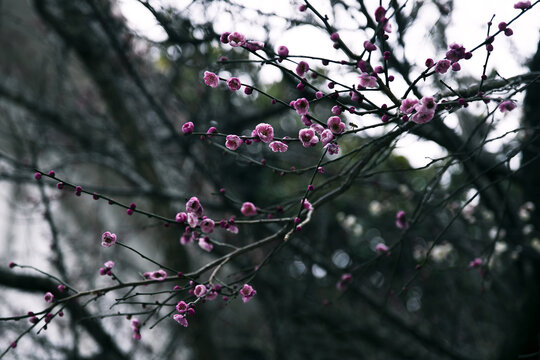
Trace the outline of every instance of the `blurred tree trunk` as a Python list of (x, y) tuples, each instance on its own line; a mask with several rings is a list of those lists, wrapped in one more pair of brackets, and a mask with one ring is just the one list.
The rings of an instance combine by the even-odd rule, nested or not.
[[(518, 266), (519, 276), (514, 296), (515, 300), (514, 304), (509, 304), (509, 308), (515, 308), (516, 314), (506, 314), (513, 322), (512, 327), (508, 332), (508, 341), (503, 346), (503, 350), (500, 354), (500, 359), (516, 359), (520, 355), (524, 356), (530, 354), (526, 359), (540, 359), (540, 281), (540, 256), (535, 250), (531, 249), (529, 244), (524, 244), (524, 254), (516, 264)], [(537, 79), (528, 86), (524, 101), (523, 126), (529, 129), (522, 141), (526, 145), (523, 150), (521, 163), (523, 167), (519, 176), (522, 186), (523, 202), (531, 201), (536, 208), (531, 215), (530, 222), (534, 227), (536, 234), (540, 228), (540, 189), (539, 185), (540, 171), (540, 83)], [(540, 72), (540, 41), (536, 53), (530, 63), (531, 72)]]

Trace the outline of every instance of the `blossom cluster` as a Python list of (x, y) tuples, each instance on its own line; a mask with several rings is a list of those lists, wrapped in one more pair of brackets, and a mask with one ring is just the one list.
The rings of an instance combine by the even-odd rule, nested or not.
[[(197, 197), (191, 197), (186, 203), (185, 210), (176, 214), (175, 218), (177, 223), (183, 224), (187, 225), (184, 232), (180, 238), (180, 243), (184, 245), (191, 243), (197, 240), (199, 246), (204, 250), (209, 252), (213, 250), (213, 245), (207, 235), (214, 231), (215, 221), (204, 215), (204, 209)], [(201, 234), (195, 229), (199, 228)]]

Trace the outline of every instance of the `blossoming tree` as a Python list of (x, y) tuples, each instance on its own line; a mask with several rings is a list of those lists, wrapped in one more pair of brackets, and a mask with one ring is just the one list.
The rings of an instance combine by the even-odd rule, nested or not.
[[(11, 302), (0, 317), (5, 357), (39, 345), (35, 356), (126, 359), (131, 358), (325, 358), (509, 358), (538, 356), (539, 262), (538, 171), (540, 54), (531, 59), (530, 72), (500, 75), (489, 62), (502, 40), (528, 36), (511, 29), (524, 18), (538, 16), (538, 1), (508, 2), (505, 14), (485, 15), (485, 35), (446, 40), (443, 27), (432, 53), (426, 51), (420, 64), (409, 58), (407, 33), (420, 11), (430, 11), (443, 21), (451, 14), (452, 2), (361, 1), (332, 1), (332, 15), (321, 10), (328, 5), (302, 0), (288, 17), (254, 10), (259, 19), (283, 19), (290, 30), (301, 25), (324, 35), (327, 42), (318, 44), (329, 56), (310, 56), (232, 28), (219, 34), (207, 18), (189, 18), (203, 7), (232, 14), (246, 10), (241, 4), (226, 1), (194, 3), (182, 10), (143, 0), (137, 2), (159, 25), (167, 38), (158, 45), (135, 36), (108, 1), (58, 1), (34, 1), (31, 20), (46, 28), (58, 50), (41, 49), (47, 58), (59, 57), (57, 66), (32, 79), (38, 65), (0, 88), (6, 114), (0, 161), (18, 202), (32, 204), (41, 215), (49, 246), (38, 258), (10, 250), (0, 285), (20, 291), (7, 296), (28, 299), (28, 304)], [(422, 166), (413, 166), (400, 152), (404, 142), (436, 143), (439, 154), (406, 154), (430, 159)], [(267, 66), (277, 70), (280, 80), (270, 83), (258, 76)], [(507, 120), (520, 109), (524, 112), (523, 121)], [(22, 127), (18, 121), (21, 112), (30, 118)], [(470, 59), (482, 58), (483, 66), (475, 68)], [(19, 200), (22, 188), (29, 194), (26, 201)], [(351, 24), (336, 20), (347, 14)]]

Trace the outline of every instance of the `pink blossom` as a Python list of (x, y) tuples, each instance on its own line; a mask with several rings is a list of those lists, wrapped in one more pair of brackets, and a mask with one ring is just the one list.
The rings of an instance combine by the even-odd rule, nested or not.
[(278, 57), (284, 58), (288, 56), (289, 52), (288, 48), (285, 46), (280, 46), (278, 49), (277, 54), (280, 56)]
[(193, 122), (188, 122), (184, 124), (183, 124), (181, 129), (183, 133), (187, 135), (193, 133), (194, 129), (194, 125)]
[(304, 61), (300, 61), (297, 66), (296, 68), (296, 72), (298, 76), (302, 77), (305, 73), (309, 71), (310, 67), (308, 63)]
[(414, 122), (418, 124), (423, 124), (428, 122), (432, 120), (434, 116), (434, 112), (430, 111), (425, 111), (421, 112), (418, 112), (413, 115), (410, 119)]
[(264, 48), (264, 43), (259, 41), (247, 41), (245, 44), (246, 48), (251, 51), (256, 51)]
[(187, 218), (188, 224), (191, 228), (195, 228), (197, 226), (199, 219), (196, 213), (192, 212), (190, 212), (187, 214)]
[(242, 205), (241, 209), (241, 213), (245, 216), (253, 216), (257, 214), (257, 209), (253, 203), (249, 202), (244, 202)]
[(446, 73), (450, 67), (451, 63), (450, 61), (446, 59), (443, 59), (438, 61), (434, 68), (435, 72), (442, 74)]
[(191, 197), (186, 203), (186, 211), (188, 214), (191, 213), (195, 213), (198, 217), (202, 217), (204, 210), (198, 198), (196, 197)]
[(49, 303), (52, 303), (54, 299), (54, 296), (51, 292), (47, 292), (44, 296), (45, 301)]
[(181, 213), (177, 213), (175, 218), (176, 222), (180, 223), (184, 223), (187, 219), (187, 214), (184, 212), (179, 212)]
[(367, 64), (365, 60), (359, 60), (357, 64), (357, 67), (363, 72), (367, 72), (368, 70)]
[(446, 59), (450, 60), (453, 63), (457, 62), (460, 60), (465, 58), (466, 51), (464, 47), (462, 45), (455, 43), (454, 43), (449, 46), (450, 49), (446, 52)]
[(136, 340), (140, 340), (141, 338), (140, 329), (141, 325), (140, 321), (136, 318), (134, 318), (131, 322), (131, 326), (133, 333), (133, 338)]
[(218, 293), (214, 290), (212, 290), (208, 292), (205, 298), (206, 301), (212, 301), (216, 299), (218, 295)]
[(206, 218), (200, 222), (200, 227), (202, 232), (205, 233), (212, 233), (215, 225), (215, 223), (212, 219)]
[(112, 274), (112, 270), (115, 264), (114, 262), (109, 260), (110, 261), (108, 261), (104, 263), (104, 267), (101, 267), (99, 270), (99, 274), (102, 276), (106, 275), (110, 276), (114, 275)]
[(208, 252), (211, 252), (213, 249), (213, 244), (210, 242), (208, 237), (206, 236), (199, 238), (198, 243), (199, 247)]
[(230, 226), (226, 228), (227, 231), (232, 233), (234, 234), (238, 234), (239, 230), (237, 226), (233, 224), (230, 224), (232, 225), (228, 225)]
[(315, 94), (315, 96), (317, 99), (321, 99), (324, 95), (321, 91), (317, 91)]
[(101, 245), (105, 247), (110, 247), (116, 243), (117, 239), (117, 235), (108, 231), (102, 234), (102, 241)]
[(366, 50), (366, 51), (371, 52), (377, 49), (377, 46), (369, 41), (365, 40), (367, 41), (364, 41), (363, 45)]
[(204, 80), (205, 84), (213, 88), (215, 88), (218, 86), (219, 82), (219, 77), (214, 73), (207, 71), (205, 71), (204, 74)]
[(516, 3), (515, 2), (514, 7), (515, 9), (519, 9), (523, 10), (527, 9), (531, 7), (531, 2), (529, 1), (520, 1)]
[(185, 232), (180, 238), (180, 243), (181, 245), (185, 245), (194, 241), (194, 234), (192, 233)]
[[(341, 122), (341, 119), (337, 116), (331, 116), (327, 121), (327, 125), (328, 129), (330, 129), (333, 134), (341, 134), (345, 129), (345, 124)], [(327, 144), (322, 144), (325, 145)]]
[(185, 327), (188, 327), (188, 322), (184, 315), (178, 314), (174, 314), (173, 317), (174, 320), (179, 324)]
[(139, 330), (141, 326), (141, 325), (140, 321), (136, 318), (132, 319), (131, 323), (131, 327), (133, 331)]
[(230, 34), (230, 32), (225, 32), (220, 35), (220, 42), (226, 44), (229, 42), (228, 37)]
[(233, 151), (237, 149), (241, 146), (242, 142), (242, 140), (236, 135), (227, 135), (225, 145), (228, 149)]
[(415, 106), (415, 110), (418, 112), (433, 112), (435, 111), (437, 107), (437, 103), (435, 101), (433, 97), (426, 97), (428, 96), (424, 97), (420, 100), (420, 103)]
[(308, 113), (309, 107), (309, 103), (307, 99), (303, 98), (300, 98), (298, 99), (292, 103), (292, 105), (295, 109), (299, 115), (305, 115)]
[(269, 144), (270, 149), (274, 152), (286, 152), (288, 149), (288, 145), (280, 141), (274, 141)]
[(506, 100), (506, 101), (501, 102), (498, 107), (499, 109), (502, 113), (507, 112), (509, 112), (516, 108), (517, 106), (514, 102), (510, 100)]
[(360, 82), (360, 86), (368, 88), (372, 88), (377, 87), (377, 78), (368, 74), (369, 73), (363, 73), (359, 76)]
[(339, 145), (335, 143), (330, 143), (325, 146), (329, 155), (335, 155), (339, 153)]
[(320, 135), (325, 130), (323, 126), (319, 124), (315, 123), (312, 123), (312, 125), (310, 125), (310, 128), (314, 130), (316, 133), (316, 134)]
[(470, 261), (468, 267), (471, 268), (476, 268), (481, 267), (482, 263), (483, 265), (483, 260), (480, 258), (475, 258), (474, 260)]
[(334, 136), (331, 130), (329, 129), (325, 129), (321, 134), (321, 140), (323, 147), (325, 146), (334, 139)]
[(312, 211), (314, 208), (310, 202), (306, 199), (305, 198), (300, 201), (302, 205), (303, 208), (309, 211)]
[[(260, 142), (261, 141), (258, 135), (257, 130), (253, 129), (251, 133), (251, 137), (253, 137), (253, 139), (252, 140), (248, 139), (250, 141), (256, 142)], [(251, 143), (246, 141), (246, 144), (248, 145)]]
[(375, 11), (375, 20), (378, 22), (382, 22), (386, 20), (385, 16), (386, 12), (385, 8), (381, 6), (379, 6)]
[(342, 111), (340, 106), (335, 105), (335, 106), (332, 107), (331, 112), (335, 115), (340, 115)]
[(274, 131), (272, 126), (268, 124), (264, 123), (261, 123), (256, 126), (255, 130), (258, 136), (262, 142), (266, 143), (270, 143), (273, 139), (274, 135)]
[(242, 296), (242, 300), (245, 304), (246, 303), (251, 300), (252, 297), (256, 295), (257, 291), (253, 289), (253, 287), (247, 284), (244, 284), (243, 288), (240, 291), (240, 295)]
[(307, 147), (311, 147), (316, 145), (319, 141), (318, 137), (315, 135), (315, 131), (314, 130), (310, 128), (308, 129), (304, 128), (299, 131), (299, 138), (303, 146), (307, 148)]
[(376, 252), (380, 254), (384, 254), (389, 255), (390, 253), (388, 246), (387, 246), (383, 243), (378, 243), (375, 248)]
[(306, 115), (302, 115), (301, 118), (302, 123), (307, 126), (311, 126), (313, 123), (311, 119)]
[(415, 107), (416, 113), (411, 117), (411, 121), (420, 124), (426, 123), (432, 120), (434, 116), (436, 107), (437, 109), (437, 104), (432, 97), (423, 97), (419, 103)]
[(176, 310), (181, 314), (184, 314), (187, 310), (189, 307), (187, 303), (183, 301), (179, 301), (176, 306)]
[(167, 274), (164, 270), (160, 269), (151, 273), (149, 277), (150, 279), (162, 281), (166, 279), (167, 278)]
[(233, 33), (228, 35), (228, 40), (229, 44), (233, 47), (239, 47), (245, 44), (246, 40), (246, 39), (244, 35), (237, 32), (235, 32)]
[(227, 80), (227, 84), (230, 91), (236, 91), (240, 89), (241, 87), (241, 83), (239, 79), (235, 77), (231, 77), (231, 78)]
[(346, 273), (342, 275), (340, 279), (337, 283), (336, 286), (338, 290), (343, 291), (347, 288), (350, 283), (352, 283), (353, 277), (352, 279), (352, 274), (348, 273)]
[(401, 210), (397, 212), (396, 217), (396, 226), (400, 229), (407, 229), (409, 225), (406, 219), (406, 216), (404, 211)]
[(405, 114), (411, 114), (413, 111), (416, 104), (418, 104), (418, 100), (416, 99), (403, 99), (399, 110)]
[(196, 286), (195, 285), (194, 291), (194, 295), (199, 298), (205, 295), (207, 291), (207, 289), (205, 285), (200, 284)]

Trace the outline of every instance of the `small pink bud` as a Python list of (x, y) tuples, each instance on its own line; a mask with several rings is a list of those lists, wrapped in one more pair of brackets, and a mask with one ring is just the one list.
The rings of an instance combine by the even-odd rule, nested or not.
[(389, 255), (390, 253), (388, 246), (382, 243), (378, 243), (375, 249), (377, 253), (381, 254), (385, 255), (383, 254)]
[(194, 125), (193, 122), (188, 122), (184, 124), (183, 124), (181, 129), (183, 133), (183, 134), (187, 135), (193, 133), (194, 129)]
[(366, 51), (371, 52), (377, 49), (377, 46), (369, 41), (366, 40), (363, 44), (364, 47)]
[(241, 209), (241, 213), (245, 216), (255, 216), (257, 213), (257, 209), (253, 203), (249, 202), (244, 202), (242, 205)]
[(44, 296), (45, 301), (49, 303), (52, 303), (54, 299), (54, 296), (51, 292), (47, 292)]
[(280, 56), (278, 57), (284, 58), (288, 56), (289, 52), (288, 48), (285, 46), (280, 46), (278, 49), (277, 54)]

